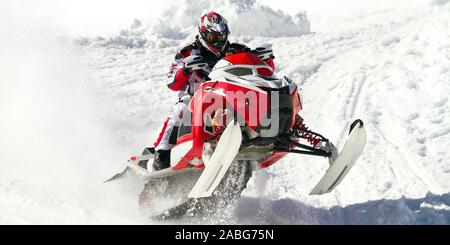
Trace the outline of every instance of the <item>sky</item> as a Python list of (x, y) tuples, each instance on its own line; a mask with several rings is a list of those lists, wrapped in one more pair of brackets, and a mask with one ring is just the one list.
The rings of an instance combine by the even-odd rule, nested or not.
[[(134, 19), (149, 21), (159, 16), (168, 8), (183, 6), (180, 2), (184, 2), (185, 0), (152, 1), (146, 0), (79, 0), (75, 1), (69, 0), (0, 0), (0, 25), (7, 25), (15, 22), (26, 28), (39, 26), (40, 30), (53, 31), (70, 37), (85, 36), (106, 36), (114, 34), (119, 30), (129, 27)], [(418, 5), (428, 4), (431, 0), (398, 0), (394, 1), (386, 0), (342, 0), (338, 1), (330, 0), (299, 0), (294, 2), (290, 0), (255, 0), (257, 2), (287, 13), (293, 15), (301, 11), (306, 11), (314, 32), (322, 32), (339, 31), (343, 27), (338, 28), (333, 26), (335, 22), (344, 20), (353, 23), (352, 18), (377, 15), (376, 19), (379, 20), (384, 11), (394, 8), (403, 11)]]

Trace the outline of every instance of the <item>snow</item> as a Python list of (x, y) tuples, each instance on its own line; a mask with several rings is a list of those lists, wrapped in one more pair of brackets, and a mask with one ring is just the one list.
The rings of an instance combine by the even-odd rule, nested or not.
[[(189, 2), (177, 1), (150, 7), (147, 2), (137, 0), (127, 5), (124, 1), (107, 2), (98, 0), (86, 10), (87, 2), (60, 1), (30, 4), (24, 1), (0, 2), (0, 53), (0, 150), (0, 224), (143, 224), (156, 222), (140, 216), (137, 207), (137, 196), (144, 184), (131, 178), (108, 184), (100, 183), (124, 167), (124, 162), (130, 155), (137, 154), (155, 139), (170, 107), (177, 99), (177, 94), (165, 88), (164, 77), (175, 52), (195, 36), (196, 17), (205, 9), (216, 9), (229, 19), (232, 40), (255, 47), (264, 43), (273, 43), (278, 73), (289, 75), (303, 88), (304, 109), (301, 113), (309, 127), (325, 135), (341, 148), (350, 122), (357, 118), (363, 119), (367, 127), (368, 141), (363, 155), (341, 184), (332, 193), (321, 196), (308, 196), (309, 192), (324, 173), (328, 164), (325, 159), (302, 156), (290, 156), (254, 177), (240, 202), (238, 223), (287, 224), (450, 224), (450, 170), (449, 153), (445, 146), (450, 142), (450, 110), (448, 98), (450, 91), (450, 2), (441, 0), (393, 1), (327, 1), (299, 1), (295, 4), (285, 1), (220, 0), (215, 2), (199, 0)], [(32, 10), (35, 5), (53, 17), (44, 17)]]

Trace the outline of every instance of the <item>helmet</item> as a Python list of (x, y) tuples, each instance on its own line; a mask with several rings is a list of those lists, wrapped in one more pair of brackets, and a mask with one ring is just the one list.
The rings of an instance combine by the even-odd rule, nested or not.
[(219, 56), (221, 52), (223, 52), (225, 47), (227, 43), (229, 31), (228, 27), (227, 22), (224, 17), (217, 13), (213, 11), (208, 11), (200, 17), (198, 24), (199, 35), (200, 33), (199, 39), (202, 45), (213, 53)]

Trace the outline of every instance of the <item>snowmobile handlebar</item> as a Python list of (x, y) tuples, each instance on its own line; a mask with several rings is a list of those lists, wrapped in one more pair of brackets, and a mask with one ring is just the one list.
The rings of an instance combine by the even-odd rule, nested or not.
[[(193, 71), (198, 70), (202, 70), (208, 66), (212, 67), (211, 65), (216, 63), (218, 59), (216, 58), (206, 58), (200, 55), (192, 55), (183, 59), (184, 65), (184, 67), (188, 69)], [(270, 58), (274, 58), (273, 53), (273, 49), (272, 51), (271, 46), (261, 46), (263, 47), (258, 47), (254, 49), (243, 50), (245, 52), (257, 55), (261, 60), (266, 60)]]

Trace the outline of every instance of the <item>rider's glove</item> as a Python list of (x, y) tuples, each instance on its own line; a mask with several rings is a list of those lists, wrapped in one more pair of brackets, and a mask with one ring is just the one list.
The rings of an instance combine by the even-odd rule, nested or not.
[(182, 73), (187, 76), (192, 74), (192, 69), (191, 69), (187, 67), (183, 67), (182, 69)]

